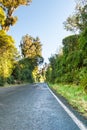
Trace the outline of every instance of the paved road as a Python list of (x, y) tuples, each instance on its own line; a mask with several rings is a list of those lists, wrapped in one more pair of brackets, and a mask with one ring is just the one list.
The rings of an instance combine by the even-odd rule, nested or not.
[(18, 87), (6, 88), (0, 88), (0, 130), (80, 130), (78, 127), (71, 118), (64, 110), (53, 96), (48, 89), (46, 84), (34, 84), (32, 85), (27, 85)]

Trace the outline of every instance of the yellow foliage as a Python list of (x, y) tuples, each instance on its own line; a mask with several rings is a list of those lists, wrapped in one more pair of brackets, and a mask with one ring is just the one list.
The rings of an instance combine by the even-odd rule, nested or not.
[(1, 25), (4, 24), (5, 16), (5, 14), (2, 8), (0, 6), (0, 23)]
[(12, 72), (12, 71), (14, 60), (17, 50), (14, 45), (14, 41), (12, 37), (7, 35), (2, 29), (0, 32), (0, 76), (3, 76), (4, 78), (9, 77)]

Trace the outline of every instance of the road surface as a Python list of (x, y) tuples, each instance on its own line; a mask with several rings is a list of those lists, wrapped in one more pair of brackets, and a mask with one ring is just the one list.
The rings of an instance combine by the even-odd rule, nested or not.
[(0, 88), (0, 130), (80, 130), (80, 128), (78, 126), (67, 113), (62, 107), (51, 93), (48, 88), (47, 84), (45, 83), (37, 83), (39, 84), (27, 85), (18, 87), (4, 88)]

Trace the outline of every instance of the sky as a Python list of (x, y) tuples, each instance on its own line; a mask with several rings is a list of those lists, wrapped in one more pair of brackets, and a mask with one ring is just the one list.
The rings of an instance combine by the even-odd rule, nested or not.
[(32, 0), (32, 3), (28, 6), (21, 6), (16, 10), (15, 11), (13, 15), (18, 17), (18, 20), (16, 24), (9, 29), (11, 30), (7, 33), (12, 36), (15, 40), (16, 47), (17, 47), (19, 51), (19, 45), (21, 40), (24, 35), (28, 34), (35, 38), (38, 36), (40, 39), (42, 46), (42, 56), (44, 57), (44, 61), (47, 62), (50, 57), (59, 51), (62, 45), (62, 39), (66, 37), (67, 36), (71, 35), (71, 32), (66, 31), (64, 28), (63, 22), (66, 21), (67, 17), (71, 15), (74, 11), (75, 7), (75, 0)]

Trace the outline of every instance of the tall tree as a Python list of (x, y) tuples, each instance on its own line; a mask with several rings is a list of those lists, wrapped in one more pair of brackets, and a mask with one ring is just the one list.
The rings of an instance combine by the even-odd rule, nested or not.
[(28, 35), (24, 35), (26, 36), (23, 36), (20, 44), (22, 55), (23, 57), (28, 58), (33, 60), (34, 62), (39, 63), (43, 62), (42, 53), (42, 46), (39, 38), (38, 37), (34, 38)]
[[(21, 51), (22, 55), (22, 61), (24, 61), (25, 64), (21, 64), (23, 65), (22, 70), (21, 72), (25, 72), (26, 73), (25, 77), (29, 82), (29, 77), (30, 76), (26, 77), (27, 73), (31, 75), (32, 79), (34, 79), (36, 83), (37, 79), (38, 79), (40, 78), (38, 74), (39, 69), (38, 71), (38, 64), (39, 66), (42, 62), (43, 64), (42, 50), (42, 46), (39, 38), (38, 37), (34, 38), (27, 34), (28, 35), (23, 36), (21, 41), (20, 44)], [(26, 60), (27, 62), (25, 63)], [(27, 67), (26, 64), (26, 63), (27, 63)]]
[(6, 17), (3, 24), (2, 25), (2, 29), (6, 31), (8, 31), (10, 26), (12, 26), (16, 23), (17, 19), (17, 17), (16, 16), (12, 16), (14, 11), (15, 11), (15, 8), (16, 10), (19, 6), (23, 5), (27, 5), (33, 0), (0, 0), (0, 6), (4, 11), (6, 15)]
[(73, 15), (70, 15), (64, 23), (65, 28), (66, 30), (75, 31), (75, 32), (78, 31), (83, 31), (87, 25), (87, 1), (86, 0), (82, 1), (81, 0), (77, 0), (75, 11)]
[(17, 49), (15, 47), (13, 38), (5, 33), (2, 29), (0, 32), (0, 76), (4, 77), (5, 78), (9, 77), (12, 72), (14, 62), (16, 57), (17, 51)]

